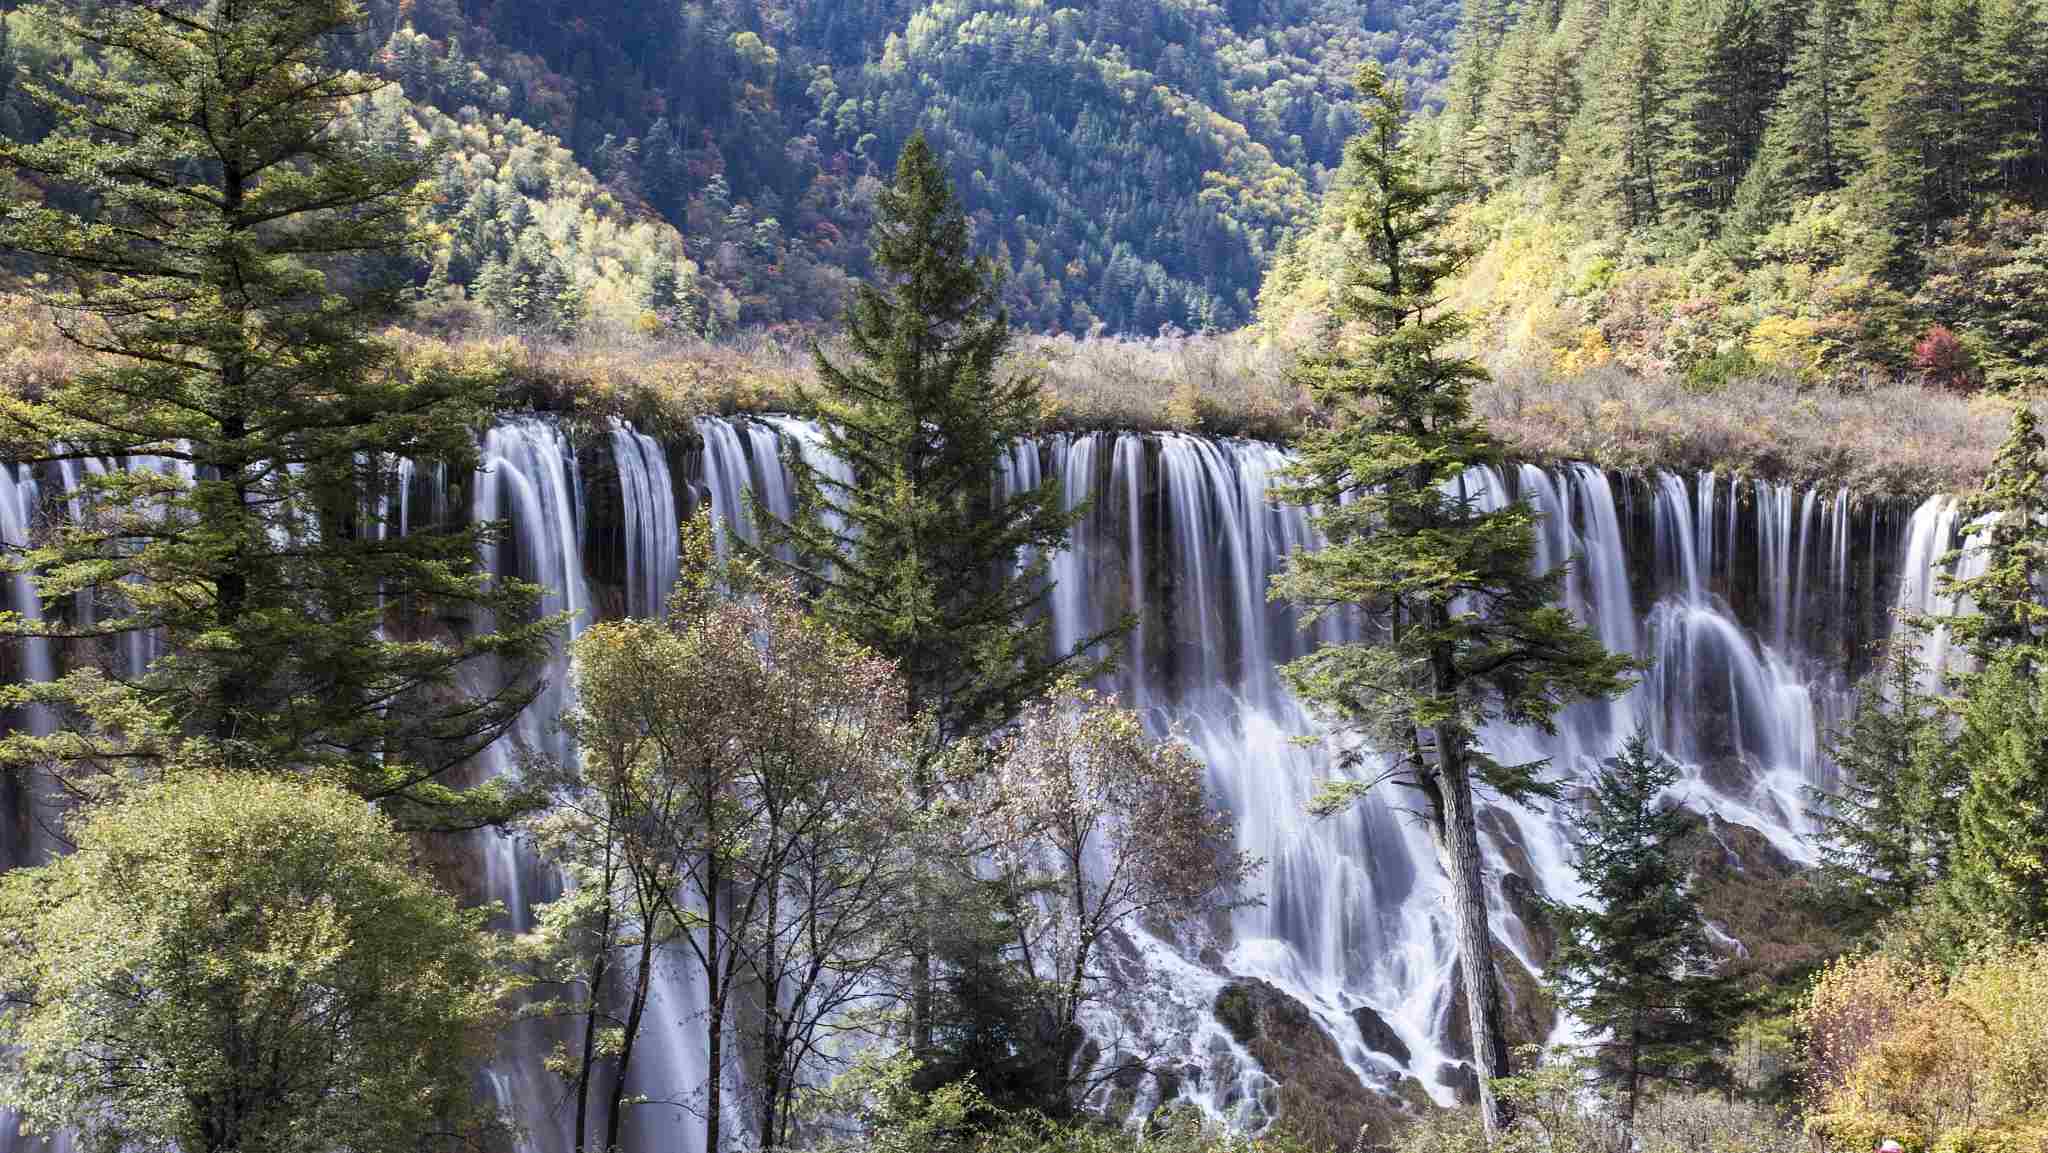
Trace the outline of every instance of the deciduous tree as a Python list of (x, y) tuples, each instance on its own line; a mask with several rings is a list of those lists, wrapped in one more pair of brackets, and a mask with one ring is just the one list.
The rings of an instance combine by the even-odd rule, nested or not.
[(991, 781), (987, 839), (994, 859), (1016, 891), (1041, 893), (1036, 914), (1023, 914), (1025, 967), (1048, 983), (1056, 1036), (1054, 1080), (1073, 1090), (1071, 1065), (1081, 1045), (1080, 1012), (1099, 991), (1098, 954), (1115, 932), (1139, 929), (1147, 919), (1179, 920), (1226, 908), (1238, 900), (1238, 888), (1258, 864), (1231, 847), (1234, 837), (1229, 816), (1210, 805), (1200, 762), (1183, 743), (1148, 739), (1139, 717), (1086, 690), (1071, 689), (1030, 705), (1000, 748)]
[[(760, 1132), (769, 1144), (787, 1137), (788, 1110), (804, 1063), (819, 1055), (827, 1030), (858, 1023), (879, 989), (912, 863), (909, 779), (903, 768), (912, 751), (901, 685), (891, 665), (808, 613), (790, 582), (708, 564), (709, 527), (700, 525), (668, 621), (609, 621), (585, 631), (575, 646), (580, 703), (572, 725), (587, 754), (578, 773), (605, 808), (628, 867), (662, 902), (657, 914), (626, 910), (649, 924), (681, 926), (677, 951), (707, 994), (702, 1027), (711, 1071), (700, 1091), (710, 1153), (724, 1147), (724, 1080), (733, 1028), (749, 1029), (757, 1045)], [(643, 953), (629, 996), (644, 998), (647, 960)], [(624, 1022), (627, 1042), (641, 1023), (636, 1012)], [(742, 1002), (743, 988), (759, 992), (755, 1004)]]
[(391, 820), (331, 784), (205, 772), (141, 788), (73, 816), (74, 853), (0, 878), (0, 1101), (39, 1134), (75, 1128), (87, 1149), (238, 1153), (338, 1153), (347, 1149), (464, 1149), (477, 1132), (470, 1102), (505, 983), (495, 969), (485, 910), (461, 910), (429, 881)]

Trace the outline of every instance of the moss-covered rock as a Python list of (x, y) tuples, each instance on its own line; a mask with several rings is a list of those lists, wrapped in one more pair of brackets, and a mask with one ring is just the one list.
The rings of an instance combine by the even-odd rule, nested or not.
[[(1546, 1044), (1557, 1020), (1557, 1003), (1535, 976), (1509, 951), (1496, 945), (1493, 954), (1504, 1003), (1506, 1040), (1511, 1053), (1525, 1046)], [(1452, 996), (1444, 1040), (1446, 1052), (1456, 1060), (1470, 1062), (1474, 1057), (1467, 999), (1460, 962), (1453, 965), (1451, 980)]]
[(1239, 978), (1220, 989), (1214, 1005), (1215, 1017), (1276, 1084), (1273, 1102), (1277, 1127), (1315, 1147), (1351, 1148), (1361, 1143), (1368, 1148), (1388, 1148), (1403, 1119), (1413, 1113), (1415, 1092), (1394, 1097), (1367, 1087), (1345, 1062), (1337, 1044), (1303, 1004), (1267, 981)]
[(1848, 942), (1826, 917), (1807, 873), (1758, 830), (1710, 816), (1700, 820), (1692, 833), (1691, 860), (1695, 888), (1703, 917), (1715, 928), (1741, 945), (1732, 959), (1741, 969), (1753, 973), (1760, 983), (1781, 984), (1811, 970), (1842, 952)]

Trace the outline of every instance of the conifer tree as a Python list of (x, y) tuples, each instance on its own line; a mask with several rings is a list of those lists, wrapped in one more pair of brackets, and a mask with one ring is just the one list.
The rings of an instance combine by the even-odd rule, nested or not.
[(1694, 1086), (1714, 1083), (1742, 997), (1709, 946), (1683, 849), (1693, 819), (1681, 808), (1659, 806), (1660, 794), (1678, 780), (1678, 767), (1652, 750), (1640, 729), (1605, 767), (1583, 813), (1573, 818), (1578, 854), (1574, 867), (1592, 906), (1554, 904), (1549, 908), (1559, 933), (1549, 978), (1563, 1005), (1603, 1037), (1594, 1043), (1600, 1067), (1617, 1089), (1620, 1117), (1632, 1122), (1646, 1081), (1671, 1078)]
[(1635, 228), (1657, 224), (1664, 211), (1663, 177), (1670, 137), (1664, 59), (1657, 27), (1648, 3), (1629, 15), (1618, 9), (1601, 46), (1602, 78), (1597, 89), (1588, 96), (1589, 131), (1585, 134), (1592, 154), (1584, 163), (1592, 202), (1610, 207), (1624, 227)]
[(1985, 0), (1982, 9), (1982, 38), (1975, 80), (1983, 86), (1978, 110), (1991, 178), (2002, 194), (2016, 201), (2039, 207), (2048, 202), (2048, 13), (2038, 0)]
[(1883, 31), (1883, 45), (1858, 96), (1867, 118), (1862, 147), (1867, 159), (1859, 179), (1858, 196), (1882, 230), (1882, 249), (1876, 254), (1894, 277), (1903, 277), (1917, 267), (1920, 251), (1935, 239), (1938, 224), (1971, 208), (1975, 190), (1986, 179), (1989, 150), (1980, 120), (1981, 103), (1972, 80), (1981, 36), (1975, 0), (1898, 0)]
[(1481, 138), (1499, 50), (1511, 24), (1507, 0), (1464, 0), (1442, 116), (1439, 122), (1439, 161), (1452, 180), (1464, 185), (1476, 184), (1484, 174), (1484, 144)]
[[(1373, 64), (1359, 73), (1366, 129), (1348, 147), (1347, 162), (1359, 176), (1348, 221), (1365, 250), (1338, 296), (1342, 317), (1361, 329), (1356, 346), (1309, 363), (1303, 375), (1332, 423), (1307, 435), (1278, 495), (1314, 507), (1327, 547), (1293, 556), (1270, 592), (1299, 605), (1310, 622), (1333, 612), (1361, 612), (1372, 628), (1364, 641), (1325, 646), (1286, 667), (1288, 683), (1318, 712), (1388, 759), (1383, 777), (1422, 789), (1451, 885), (1451, 901), (1488, 1130), (1500, 1132), (1507, 1116), (1489, 1081), (1508, 1072), (1501, 999), (1490, 943), (1474, 799), (1481, 785), (1516, 799), (1542, 794), (1537, 765), (1498, 764), (1479, 747), (1479, 728), (1492, 719), (1547, 729), (1563, 702), (1620, 692), (1631, 662), (1608, 653), (1554, 601), (1560, 573), (1533, 574), (1535, 512), (1524, 502), (1484, 511), (1469, 486), (1468, 470), (1499, 461), (1500, 452), (1471, 411), (1470, 392), (1485, 370), (1451, 349), (1466, 329), (1462, 318), (1441, 306), (1442, 285), (1466, 257), (1440, 233), (1454, 187), (1425, 179), (1403, 136), (1406, 94)], [(1317, 807), (1339, 808), (1371, 787), (1355, 782), (1331, 785)]]
[(795, 546), (806, 576), (820, 586), (820, 613), (861, 643), (899, 663), (909, 685), (911, 714), (934, 711), (933, 749), (992, 730), (1070, 671), (1079, 654), (1050, 652), (1047, 619), (1033, 611), (1047, 597), (1045, 557), (1063, 547), (1085, 509), (1067, 509), (1056, 481), (1020, 493), (992, 491), (1002, 454), (1040, 427), (1041, 381), (1000, 366), (1011, 336), (989, 262), (972, 254), (967, 220), (935, 155), (920, 135), (906, 144), (893, 186), (882, 193), (872, 244), (878, 281), (860, 287), (846, 317), (847, 361), (817, 351), (820, 388), (807, 399), (823, 426), (825, 446), (854, 471), (849, 484), (792, 455), (801, 512), (791, 523), (764, 518), (768, 541)]
[[(474, 468), (474, 431), (496, 404), (490, 382), (404, 373), (376, 332), (413, 286), (378, 278), (379, 258), (413, 241), (408, 222), (429, 158), (362, 141), (341, 130), (346, 110), (383, 83), (336, 67), (337, 49), (365, 25), (356, 0), (243, 0), (201, 5), (116, 1), (99, 5), (41, 4), (29, 13), (109, 63), (42, 78), (32, 89), (59, 125), (41, 144), (0, 140), (0, 161), (95, 196), (93, 215), (19, 204), (0, 223), (0, 248), (31, 255), (57, 274), (45, 298), (90, 366), (39, 396), (0, 399), (0, 456), (77, 472), (82, 511), (15, 562), (33, 572), (46, 605), (86, 595), (94, 612), (43, 632), (162, 645), (158, 659), (118, 670), (119, 686), (86, 669), (53, 686), (10, 690), (82, 710), (53, 738), (8, 737), (9, 759), (86, 762), (165, 749), (136, 746), (145, 716), (176, 731), (166, 743), (201, 738), (226, 765), (327, 767), (365, 796), (452, 801), (434, 779), (496, 738), (537, 687), (522, 671), (550, 642), (548, 623), (531, 620), (535, 589), (479, 571), (478, 545), (489, 529), (417, 524), (403, 537), (387, 521), (402, 458)], [(459, 673), (484, 658), (503, 658), (505, 690), (479, 699), (450, 692)], [(40, 629), (13, 617), (4, 626), (16, 638)], [(126, 460), (99, 473), (75, 462)], [(477, 614), (452, 630), (438, 622)]]
[(1662, 55), (1668, 64), (1670, 140), (1661, 158), (1669, 172), (1662, 182), (1667, 195), (1701, 211), (1718, 212), (1727, 207), (1752, 156), (1763, 127), (1766, 46), (1760, 43), (1760, 16), (1752, 0), (1685, 0), (1674, 6), (1668, 22), (1671, 43)]
[(1973, 527), (1963, 548), (1942, 558), (1948, 574), (1962, 570), (1966, 554), (1982, 555), (1981, 572), (1970, 578), (1943, 577), (1938, 591), (1947, 599), (1972, 605), (1972, 611), (1926, 623), (1931, 627), (1946, 627), (1982, 666), (2011, 650), (2024, 669), (2036, 658), (2032, 646), (2048, 622), (2048, 605), (2042, 604), (2041, 581), (2048, 576), (2048, 527), (2041, 522), (2048, 513), (2048, 448), (2031, 405), (2020, 404), (2014, 407), (2010, 430), (1981, 489), (1962, 501), (1960, 520)]
[(1959, 804), (1969, 771), (1949, 747), (1946, 711), (1923, 686), (1924, 668), (1914, 653), (1914, 634), (1895, 640), (1881, 665), (1859, 684), (1854, 716), (1844, 729), (1832, 735), (1828, 753), (1842, 773), (1839, 789), (1814, 793), (1814, 815), (1822, 833), (1819, 847), (1823, 878), (1864, 924), (1889, 911), (1910, 907), (1947, 875), (1956, 837)]
[(1863, 73), (1856, 30), (1858, 7), (1854, 0), (1819, 0), (1806, 10), (1805, 22), (1798, 32), (1786, 82), (1770, 112), (1763, 142), (1738, 194), (1738, 231), (1756, 236), (1785, 218), (1795, 199), (1838, 189), (1846, 183), (1857, 162), (1860, 108), (1855, 97)]
[[(920, 134), (904, 146), (893, 185), (882, 193), (871, 242), (877, 281), (859, 287), (844, 322), (851, 357), (838, 363), (821, 349), (815, 352), (821, 386), (809, 399), (831, 454), (852, 467), (852, 481), (838, 480), (791, 453), (800, 513), (788, 523), (755, 509), (768, 543), (793, 548), (801, 571), (817, 586), (819, 615), (859, 643), (895, 662), (905, 679), (907, 718), (930, 720), (917, 764), (916, 793), (927, 803), (936, 793), (934, 762), (950, 744), (990, 733), (1066, 674), (1093, 675), (1083, 654), (1108, 637), (1090, 638), (1070, 654), (1051, 652), (1048, 615), (1038, 611), (1048, 593), (1047, 558), (1063, 547), (1084, 509), (1067, 507), (1057, 482), (1020, 492), (996, 492), (997, 465), (1013, 443), (1038, 431), (1041, 382), (1000, 366), (1011, 335), (989, 262), (972, 256), (968, 223), (936, 156)], [(913, 1048), (923, 1054), (931, 1040), (929, 984), (916, 972)], [(929, 964), (922, 947), (912, 966)]]
[(2004, 652), (1972, 680), (1957, 741), (1957, 756), (1972, 768), (1968, 790), (1961, 802), (1956, 858), (1950, 892), (1977, 927), (2017, 939), (2037, 939), (2048, 930), (2048, 668), (2027, 645)]

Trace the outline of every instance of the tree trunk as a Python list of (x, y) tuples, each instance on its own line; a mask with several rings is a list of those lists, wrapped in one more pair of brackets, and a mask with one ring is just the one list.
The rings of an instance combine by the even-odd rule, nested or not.
[[(216, 565), (216, 620), (225, 632), (236, 629), (247, 609), (248, 587), (240, 518), (248, 513), (250, 497), (245, 441), (249, 437), (246, 417), (248, 368), (239, 349), (226, 352), (219, 367), (225, 411), (219, 426), (224, 449), (214, 463), (233, 488), (238, 516), (231, 552)], [(235, 709), (247, 701), (246, 670), (238, 668), (232, 655), (220, 680), (213, 736), (225, 742), (233, 739), (239, 724)], [(240, 232), (239, 217), (247, 196), (246, 178), (234, 159), (223, 156), (222, 213), (231, 232)], [(237, 295), (231, 290), (222, 292), (223, 308), (238, 337), (244, 332), (245, 312)], [(222, 13), (222, 21), (231, 26), (236, 17), (232, 5)], [(237, 104), (230, 99), (229, 110), (236, 110)]]
[(606, 1153), (611, 1153), (618, 1149), (626, 1082), (635, 1045), (649, 994), (655, 939), (652, 918), (644, 918), (642, 938), (636, 973), (636, 982), (632, 995), (608, 1107), (606, 1145)]
[(723, 1024), (730, 983), (720, 968), (720, 951), (719, 898), (723, 879), (714, 850), (707, 863), (704, 888), (705, 908), (705, 951), (707, 990), (707, 1081), (705, 1153), (718, 1153), (721, 1143)]
[(718, 1153), (721, 1141), (722, 1080), (720, 1068), (723, 1060), (722, 1027), (725, 1004), (726, 990), (721, 986), (711, 997), (707, 1017), (707, 1049), (706, 1124), (705, 1153)]
[[(931, 897), (930, 886), (918, 883), (913, 900), (910, 951), (910, 1045), (912, 1056), (919, 1061), (929, 1060), (934, 1046), (933, 1014), (934, 1010)], [(914, 769), (913, 785), (919, 812), (926, 812), (936, 795), (936, 786), (932, 780), (929, 766), (921, 758)], [(923, 706), (917, 685), (913, 682), (906, 686), (906, 718), (914, 724)]]
[(607, 901), (599, 935), (599, 947), (593, 959), (587, 980), (589, 1004), (586, 1010), (576, 1088), (575, 1153), (585, 1153), (589, 1089), (595, 1062), (595, 1045), (598, 1018), (601, 1013), (609, 952), (611, 907)]
[(1626, 1093), (1622, 1120), (1631, 1134), (1638, 1107), (1641, 1079), (1639, 1064), (1640, 1036), (1639, 1030), (1633, 1022), (1627, 1044), (1626, 1071)]
[(1438, 786), (1444, 822), (1443, 839), (1447, 869), (1450, 875), (1454, 933), (1466, 988), (1473, 1053), (1478, 1078), (1481, 1116), (1489, 1142), (1498, 1140), (1512, 1122), (1511, 1108), (1497, 1097), (1491, 1082), (1509, 1073), (1509, 1057), (1503, 1026), (1503, 1008), (1493, 960), (1474, 802), (1462, 735), (1449, 725), (1438, 731)]
[(762, 976), (762, 1027), (760, 1037), (760, 1056), (763, 1080), (762, 1104), (760, 1118), (760, 1142), (763, 1149), (774, 1146), (779, 1103), (783, 1093), (782, 1077), (784, 1055), (780, 1039), (784, 1035), (780, 1001), (781, 984), (778, 966), (782, 963), (776, 947), (780, 910), (778, 881), (770, 884), (766, 922), (769, 928), (762, 946), (764, 959), (760, 969)]

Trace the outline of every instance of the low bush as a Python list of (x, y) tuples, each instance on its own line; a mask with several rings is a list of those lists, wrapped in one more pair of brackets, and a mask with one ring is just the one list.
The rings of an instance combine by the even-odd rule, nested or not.
[(2041, 1153), (2048, 1150), (2048, 945), (2027, 945), (1992, 953), (1948, 976), (1935, 969), (1882, 954), (1840, 961), (1819, 980), (1807, 1011), (1812, 1078), (1808, 1133), (1820, 1149), (1861, 1153), (1888, 1136), (1914, 1149), (1943, 1153)]

